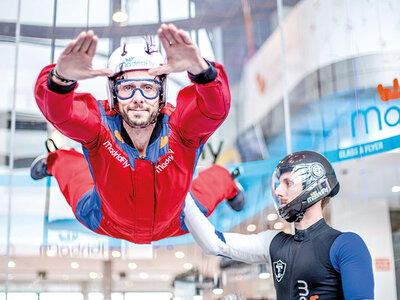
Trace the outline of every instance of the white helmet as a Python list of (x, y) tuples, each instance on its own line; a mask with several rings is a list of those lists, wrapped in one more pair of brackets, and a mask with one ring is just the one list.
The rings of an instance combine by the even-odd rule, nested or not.
[[(162, 55), (158, 51), (151, 49), (151, 45), (147, 44), (125, 44), (114, 51), (111, 55), (108, 62), (108, 68), (112, 70), (113, 74), (108, 79), (108, 85), (107, 87), (108, 101), (112, 110), (117, 99), (114, 89), (115, 81), (115, 77), (123, 72), (135, 70), (144, 70), (158, 67), (165, 64), (165, 60)], [(160, 110), (165, 105), (166, 97), (165, 88), (166, 84), (165, 75), (160, 77), (162, 85), (160, 95)]]

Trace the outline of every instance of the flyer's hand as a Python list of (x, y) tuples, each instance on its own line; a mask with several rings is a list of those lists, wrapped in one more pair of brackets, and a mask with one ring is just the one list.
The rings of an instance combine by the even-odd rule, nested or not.
[(168, 73), (187, 71), (194, 75), (198, 74), (204, 71), (209, 67), (200, 54), (199, 48), (193, 42), (187, 32), (181, 29), (177, 29), (175, 25), (171, 24), (162, 24), (158, 31), (159, 37), (167, 56), (167, 61), (166, 65), (149, 70), (149, 74), (155, 75), (170, 74)]
[(59, 75), (70, 80), (78, 80), (92, 78), (98, 76), (112, 76), (112, 70), (108, 69), (100, 69), (96, 70), (92, 69), (92, 61), (96, 51), (98, 38), (91, 29), (87, 32), (84, 31), (79, 34), (77, 38), (73, 40), (69, 43), (61, 54), (57, 62), (56, 68)]

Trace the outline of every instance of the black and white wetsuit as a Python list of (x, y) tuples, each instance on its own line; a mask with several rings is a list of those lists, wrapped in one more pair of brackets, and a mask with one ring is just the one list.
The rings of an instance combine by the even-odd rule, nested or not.
[(332, 228), (325, 223), (323, 218), (305, 230), (296, 230), (295, 235), (287, 234), (281, 231), (269, 230), (255, 234), (222, 233), (217, 231), (197, 207), (192, 197), (188, 195), (185, 202), (185, 222), (196, 241), (207, 254), (221, 255), (236, 260), (248, 263), (271, 263), (272, 272), (278, 300), (305, 300), (374, 299), (374, 283), (371, 257), (367, 247), (361, 238), (357, 234), (350, 232), (343, 233)]

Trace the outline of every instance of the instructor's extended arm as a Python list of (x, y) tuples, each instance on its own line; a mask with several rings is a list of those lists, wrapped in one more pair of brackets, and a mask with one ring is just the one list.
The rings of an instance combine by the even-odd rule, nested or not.
[(190, 193), (188, 193), (185, 202), (184, 212), (186, 216), (184, 220), (187, 227), (188, 227), (194, 238), (206, 254), (210, 254), (224, 256), (239, 261), (247, 263), (266, 263), (269, 259), (269, 247), (273, 238), (279, 231), (268, 230), (257, 234), (248, 235), (235, 233), (222, 233), (214, 229), (214, 227), (200, 211)]

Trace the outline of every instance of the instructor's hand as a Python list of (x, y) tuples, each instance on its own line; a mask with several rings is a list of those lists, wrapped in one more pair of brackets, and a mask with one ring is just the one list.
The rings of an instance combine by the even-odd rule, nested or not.
[(174, 72), (178, 72), (187, 71), (192, 74), (196, 75), (208, 69), (208, 65), (200, 55), (200, 51), (196, 44), (191, 39), (188, 33), (181, 29), (177, 29), (175, 25), (171, 24), (162, 24), (158, 31), (159, 37), (167, 56), (167, 64), (150, 70), (148, 71), (152, 75), (157, 75), (168, 74)]
[(78, 80), (92, 78), (98, 76), (112, 76), (112, 70), (108, 69), (98, 69), (96, 70), (92, 69), (92, 62), (96, 51), (98, 38), (97, 37), (92, 30), (86, 32), (84, 31), (79, 34), (77, 38), (73, 40), (69, 43), (61, 54), (57, 62), (56, 68), (59, 75), (70, 80)]

